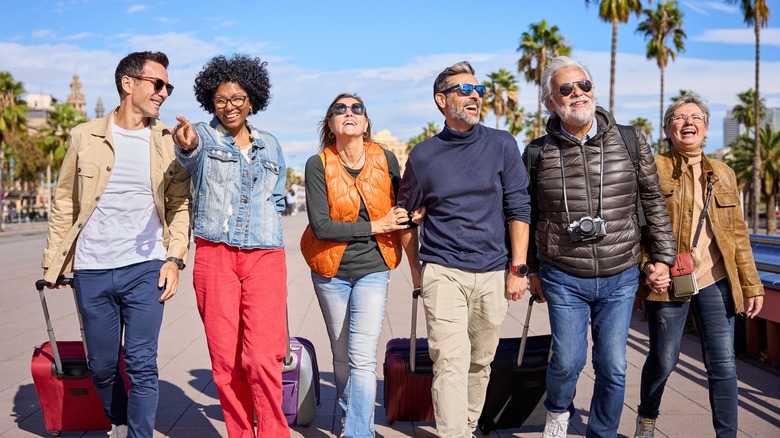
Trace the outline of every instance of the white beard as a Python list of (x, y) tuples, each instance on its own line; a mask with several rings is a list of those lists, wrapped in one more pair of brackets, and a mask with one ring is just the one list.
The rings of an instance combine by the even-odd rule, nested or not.
[[(553, 99), (552, 101), (554, 106), (555, 112), (565, 124), (576, 126), (584, 126), (590, 123), (595, 118), (595, 102), (586, 96), (581, 96), (570, 100), (568, 105), (559, 106), (557, 102)], [(585, 101), (589, 103), (582, 106), (570, 106), (573, 104), (581, 101)]]

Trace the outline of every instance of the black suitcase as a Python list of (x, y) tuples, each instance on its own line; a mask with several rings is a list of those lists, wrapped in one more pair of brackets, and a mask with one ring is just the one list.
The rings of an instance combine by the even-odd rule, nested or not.
[[(527, 337), (532, 307), (538, 296), (530, 297), (522, 338), (501, 338), (494, 359), (491, 365), (491, 372), (483, 410), (478, 422), (479, 429), (486, 435), (495, 429), (518, 428), (524, 425), (531, 416), (537, 417), (544, 412), (542, 402), (546, 394), (546, 373), (551, 351), (552, 336), (546, 335)], [(539, 423), (544, 424), (544, 416)]]

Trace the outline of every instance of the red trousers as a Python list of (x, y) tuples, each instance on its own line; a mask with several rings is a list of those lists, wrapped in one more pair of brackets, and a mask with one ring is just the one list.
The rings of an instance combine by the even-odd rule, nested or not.
[[(212, 365), (213, 377), (217, 388), (229, 438), (289, 437), (290, 433), (282, 408), (282, 361), (286, 353), (286, 258), (283, 248), (270, 250), (256, 249), (244, 250), (198, 238), (193, 273), (198, 308), (203, 321)], [(258, 425), (257, 436), (254, 430), (254, 416), (256, 412)]]

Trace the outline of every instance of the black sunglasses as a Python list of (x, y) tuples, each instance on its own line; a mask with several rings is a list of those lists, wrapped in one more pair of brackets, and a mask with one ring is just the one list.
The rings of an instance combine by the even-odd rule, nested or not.
[(346, 113), (349, 107), (354, 115), (363, 115), (365, 112), (365, 108), (363, 104), (359, 103), (354, 103), (349, 106), (343, 103), (337, 103), (332, 107), (333, 115), (342, 115)]
[(165, 87), (168, 95), (170, 96), (174, 90), (174, 86), (169, 83), (166, 84), (162, 79), (150, 77), (142, 76), (129, 76), (138, 80), (144, 80), (153, 83), (155, 93), (156, 92), (160, 92), (164, 86)]
[(592, 91), (592, 84), (590, 80), (585, 79), (578, 81), (561, 84), (559, 88), (559, 93), (563, 96), (569, 96), (573, 92), (575, 83), (581, 91), (586, 93)]
[(461, 84), (456, 84), (446, 89), (441, 92), (443, 94), (453, 91), (457, 89), (462, 96), (470, 96), (475, 89), (477, 93), (480, 98), (482, 98), (486, 91), (486, 87), (483, 85)]

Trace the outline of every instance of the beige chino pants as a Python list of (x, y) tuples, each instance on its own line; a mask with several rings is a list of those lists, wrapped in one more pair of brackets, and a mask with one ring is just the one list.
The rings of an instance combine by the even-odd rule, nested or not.
[(430, 355), (434, 362), (432, 394), (437, 432), (443, 438), (470, 438), (482, 410), (490, 374), (490, 367), (499, 341), (499, 328), (507, 312), (508, 302), (505, 295), (506, 270), (482, 273), (470, 272), (434, 264), (425, 264), (422, 273), (422, 295), (424, 303)]

